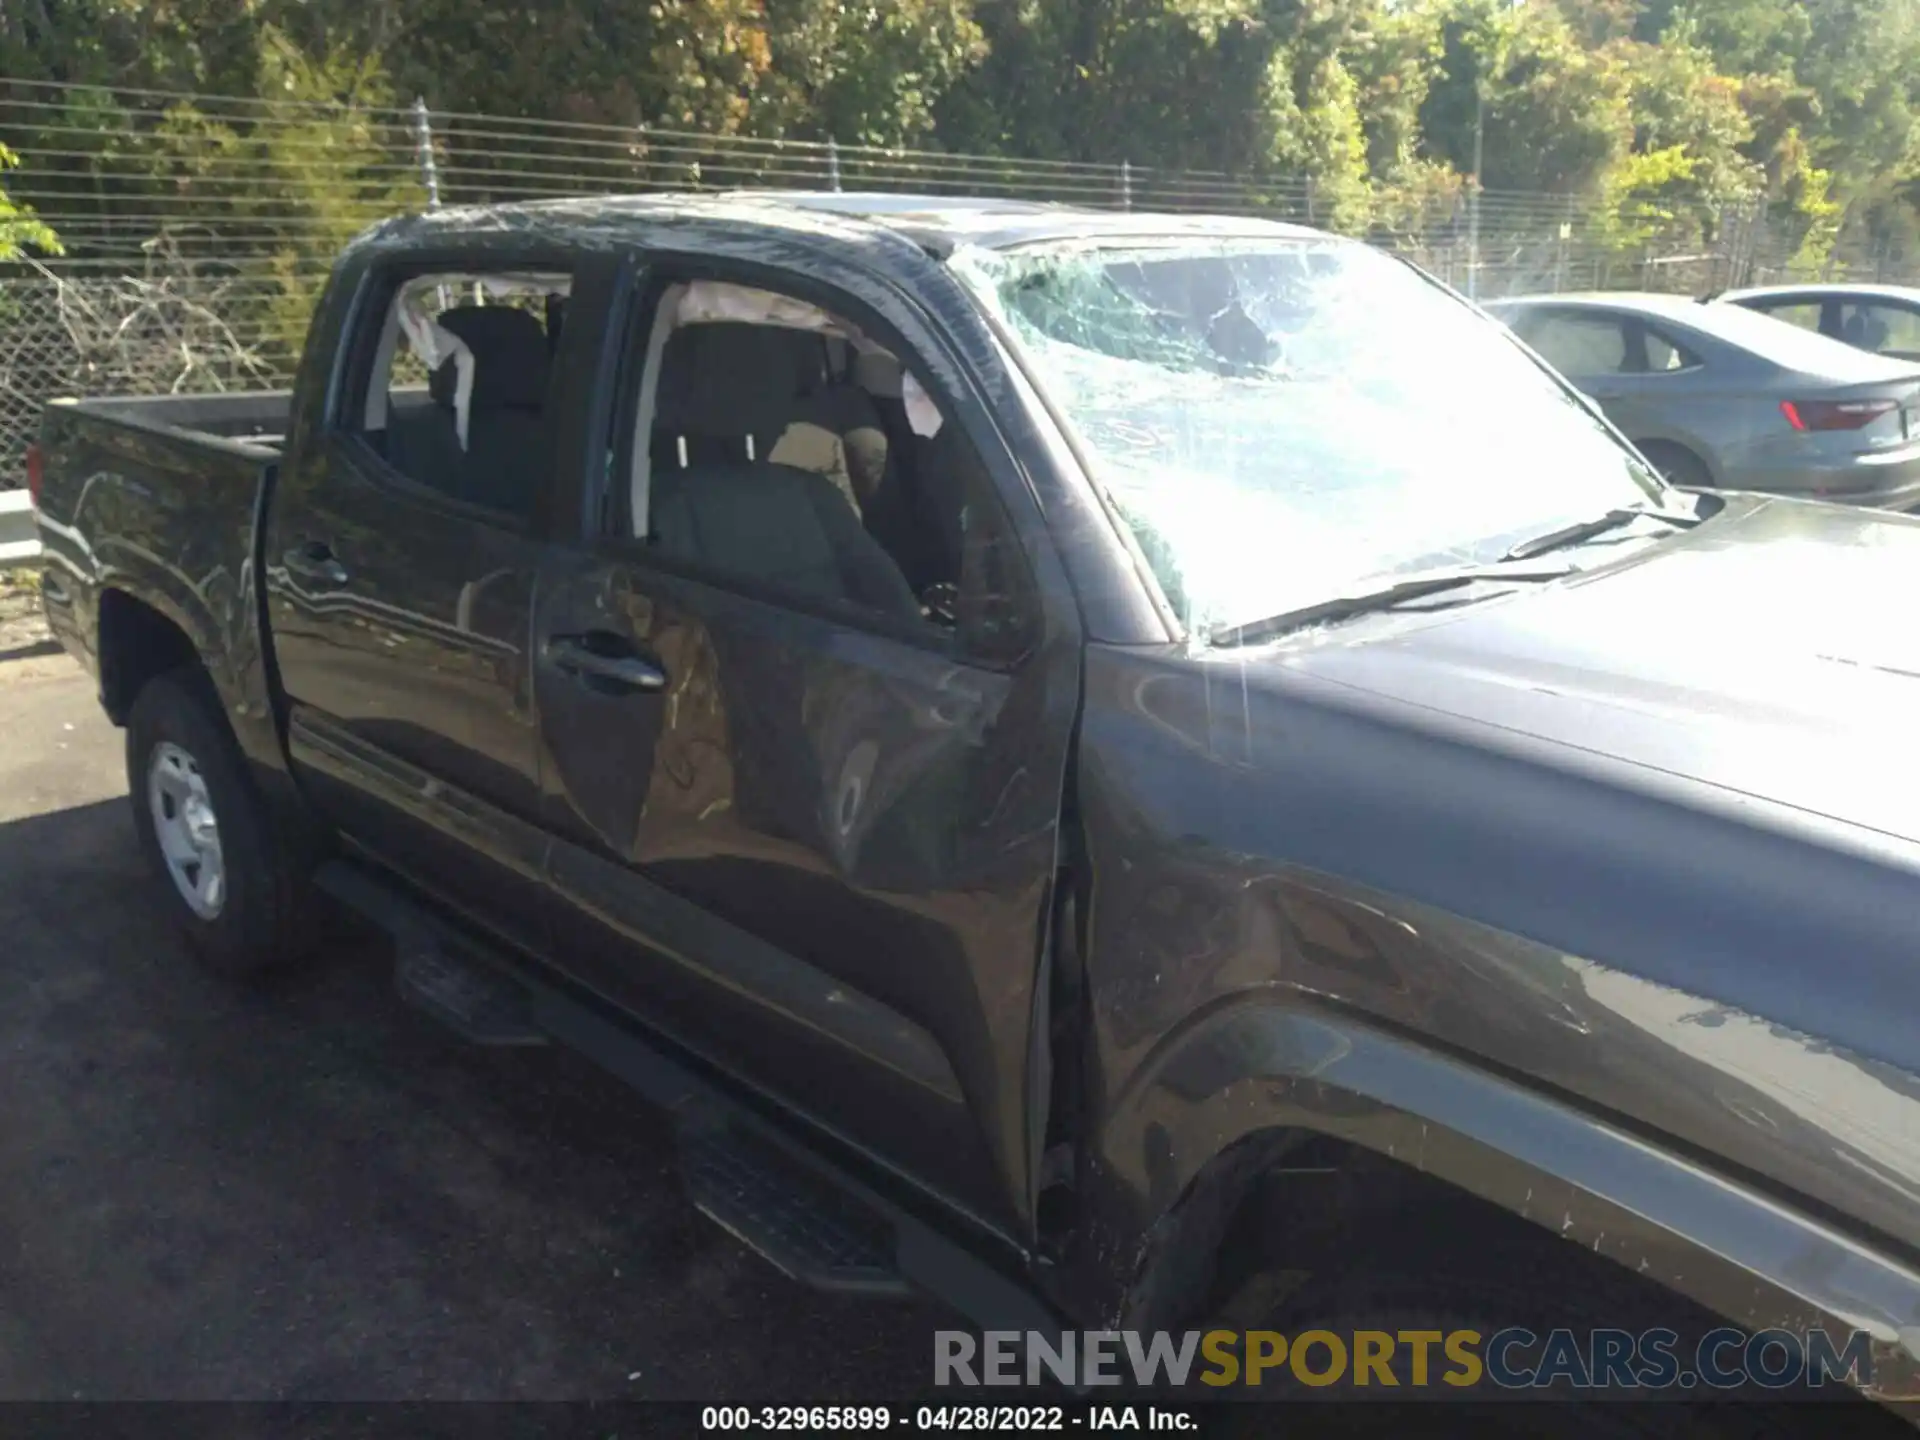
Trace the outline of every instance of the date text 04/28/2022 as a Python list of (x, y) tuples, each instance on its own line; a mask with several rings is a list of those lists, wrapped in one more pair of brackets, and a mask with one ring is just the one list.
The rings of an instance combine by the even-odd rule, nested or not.
[(887, 1406), (706, 1406), (701, 1411), (702, 1431), (790, 1431), (795, 1433), (881, 1431), (889, 1430), (981, 1432), (1154, 1431), (1166, 1433), (1191, 1432), (1199, 1427), (1191, 1411), (1156, 1406), (1098, 1405), (1071, 1408), (1058, 1405), (955, 1405)]

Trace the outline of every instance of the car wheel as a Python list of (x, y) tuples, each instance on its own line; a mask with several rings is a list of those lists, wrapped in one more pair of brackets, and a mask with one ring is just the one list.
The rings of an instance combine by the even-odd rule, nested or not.
[(290, 863), (288, 847), (250, 780), (210, 682), (200, 671), (173, 671), (150, 680), (135, 700), (126, 726), (127, 768), (136, 831), (169, 906), (199, 956), (213, 970), (236, 979), (270, 971), (298, 958), (305, 951), (305, 879)]
[(1669, 442), (1648, 441), (1639, 445), (1640, 451), (1670, 485), (1688, 489), (1711, 488), (1714, 483), (1711, 473), (1701, 458), (1683, 446)]

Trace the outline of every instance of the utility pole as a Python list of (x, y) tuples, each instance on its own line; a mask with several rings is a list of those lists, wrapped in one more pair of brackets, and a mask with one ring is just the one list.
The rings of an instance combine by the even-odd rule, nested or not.
[(1480, 263), (1481, 202), (1484, 149), (1484, 130), (1486, 90), (1483, 76), (1476, 69), (1475, 81), (1476, 103), (1473, 148), (1471, 191), (1469, 198), (1469, 248), (1467, 286), (1467, 298), (1477, 301)]
[(1568, 287), (1569, 254), (1573, 234), (1575, 214), (1575, 199), (1570, 195), (1565, 198), (1563, 218), (1559, 221), (1556, 251), (1555, 276), (1555, 291), (1565, 291)]

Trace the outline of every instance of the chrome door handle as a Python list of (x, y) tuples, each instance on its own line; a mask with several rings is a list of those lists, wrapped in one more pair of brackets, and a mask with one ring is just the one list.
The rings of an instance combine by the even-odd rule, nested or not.
[[(589, 632), (583, 635), (550, 636), (543, 645), (543, 656), (561, 671), (604, 681), (633, 690), (651, 692), (664, 689), (667, 683), (667, 673), (657, 665), (633, 652), (630, 644), (609, 632)], [(622, 649), (626, 653), (607, 653)]]
[(323, 541), (306, 541), (283, 554), (283, 565), (290, 573), (336, 585), (345, 584), (351, 576), (334, 556), (330, 546)]

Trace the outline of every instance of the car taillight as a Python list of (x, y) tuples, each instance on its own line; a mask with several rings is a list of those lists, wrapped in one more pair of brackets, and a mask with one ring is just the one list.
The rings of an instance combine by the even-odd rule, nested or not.
[(30, 499), (36, 509), (40, 507), (44, 475), (44, 457), (41, 447), (37, 444), (30, 444), (25, 453), (25, 467), (27, 486)]
[(1860, 429), (1877, 419), (1898, 409), (1898, 402), (1892, 398), (1842, 401), (1782, 401), (1779, 408), (1795, 431), (1843, 431)]

